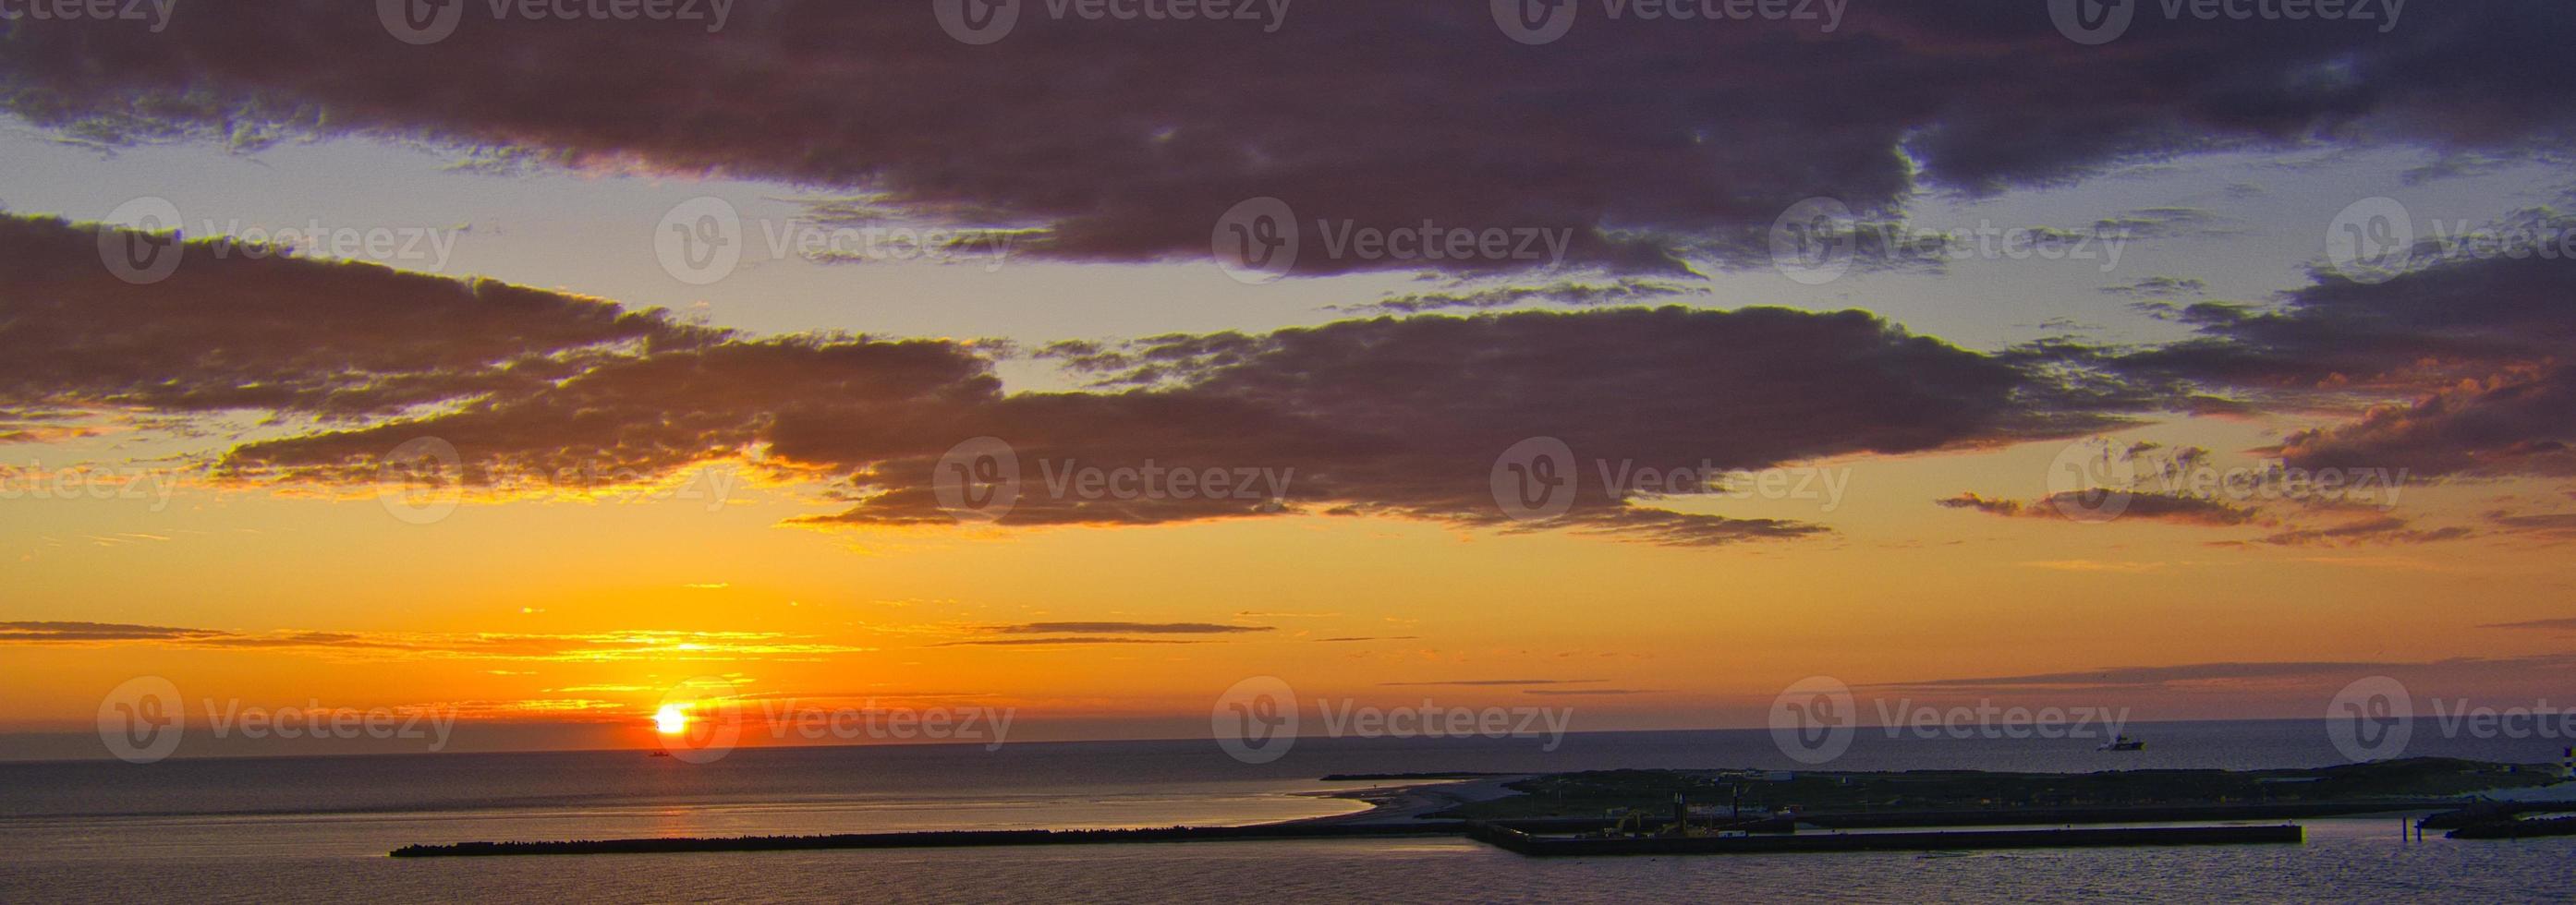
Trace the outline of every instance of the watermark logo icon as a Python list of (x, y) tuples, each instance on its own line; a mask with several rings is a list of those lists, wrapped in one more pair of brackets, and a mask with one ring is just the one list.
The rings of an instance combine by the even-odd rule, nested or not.
[(1228, 210), (1217, 222), (1211, 234), (1211, 253), (1228, 276), (1245, 284), (1266, 284), (1286, 276), (1294, 268), (1300, 252), (1300, 234), (1294, 212), (1286, 202), (1271, 196), (1243, 200)]
[(378, 0), (377, 5), (380, 22), (390, 35), (407, 44), (423, 46), (437, 43), (452, 35), (459, 26), (468, 0)]
[(933, 0), (934, 13), (941, 26), (952, 38), (965, 44), (979, 46), (992, 44), (1008, 36), (1014, 28), (1020, 14), (1020, 0)]
[(2394, 29), (2408, 0), (2189, 0), (2156, 0), (2151, 6), (2143, 0), (2047, 0), (2051, 18), (2061, 35), (2078, 44), (2097, 47), (2123, 37), (2141, 13), (2161, 16), (2168, 21), (2213, 23), (2258, 21), (2279, 22), (2376, 22), (2380, 34)]
[(1831, 676), (1812, 676), (1792, 684), (1773, 700), (1767, 721), (1776, 747), (1786, 756), (1806, 765), (1819, 765), (1833, 761), (1845, 753), (1857, 735), (1857, 708), (1849, 685)]
[(2088, 523), (2108, 522), (2122, 515), (2130, 505), (2138, 477), (2135, 459), (2106, 441), (2086, 441), (2068, 445), (2053, 458), (2045, 474), (2046, 500), (2060, 515), (2072, 521)]
[(1827, 284), (1843, 276), (1852, 266), (1857, 247), (1856, 218), (1850, 207), (1834, 197), (1809, 197), (1789, 207), (1776, 219), (1769, 232), (1769, 249), (1775, 268), (1794, 282), (1811, 286)]
[(108, 751), (121, 760), (137, 764), (153, 763), (170, 756), (178, 746), (184, 733), (184, 705), (175, 684), (157, 675), (131, 679), (119, 685), (103, 698), (97, 712), (97, 724), (100, 736)]
[(681, 682), (659, 700), (653, 715), (654, 728), (663, 750), (675, 758), (691, 764), (707, 764), (722, 759), (739, 743), (744, 715), (732, 682), (712, 676), (695, 676)]
[(1217, 699), (1211, 711), (1212, 734), (1220, 747), (1239, 762), (1256, 765), (1273, 762), (1284, 756), (1295, 743), (1298, 731), (1298, 700), (1290, 684), (1275, 676), (1259, 676), (1237, 682)]
[(1507, 517), (1517, 521), (1544, 520), (1564, 515), (1575, 503), (1578, 466), (1571, 448), (1562, 440), (1552, 437), (1533, 437), (1515, 444), (1496, 458), (1489, 475), (1490, 488), (1498, 506)]
[(1022, 489), (1022, 467), (1013, 445), (998, 438), (987, 436), (964, 441), (951, 448), (934, 464), (933, 489), (939, 507), (960, 521), (996, 522), (1006, 516), (1017, 503)]
[(653, 239), (656, 256), (666, 273), (680, 282), (694, 286), (707, 286), (725, 278), (738, 266), (743, 252), (743, 227), (738, 209), (722, 198), (703, 196), (687, 200), (671, 208), (659, 222)]
[(2097, 46), (2118, 39), (2128, 30), (2135, 17), (2137, 0), (2050, 0), (2049, 9), (2052, 20), (2059, 31), (2070, 40), (2082, 45)]
[(2403, 204), (2388, 197), (2373, 197), (2360, 200), (2344, 208), (2330, 224), (2325, 240), (2326, 256), (2336, 272), (2357, 283), (2376, 284), (2393, 278), (2404, 271), (2412, 256), (2415, 237), (2412, 218)]
[(1535, 46), (1552, 43), (1566, 35), (1574, 23), (1578, 0), (1490, 0), (1491, 16), (1504, 34), (1522, 44)]
[(443, 521), (461, 505), (463, 494), (462, 456), (453, 444), (439, 437), (421, 437), (400, 444), (379, 461), (379, 502), (397, 519), (409, 524), (426, 525)]
[(2402, 755), (2411, 739), (2414, 708), (2411, 695), (2403, 683), (2389, 676), (2372, 676), (2351, 682), (2334, 696), (2327, 707), (2326, 726), (2329, 739), (2340, 754), (2354, 762), (2391, 759)]
[(147, 196), (130, 200), (114, 209), (100, 225), (98, 237), (101, 259), (111, 274), (124, 282), (135, 285), (150, 285), (168, 278), (177, 268), (184, 257), (181, 213), (173, 203), (163, 198)]
[(470, 6), (482, 6), (495, 22), (600, 22), (646, 20), (658, 22), (703, 22), (709, 35), (722, 30), (735, 4), (730, 0), (519, 0), (376, 0), (379, 22), (387, 33), (408, 45), (425, 46), (441, 42), (454, 35)]

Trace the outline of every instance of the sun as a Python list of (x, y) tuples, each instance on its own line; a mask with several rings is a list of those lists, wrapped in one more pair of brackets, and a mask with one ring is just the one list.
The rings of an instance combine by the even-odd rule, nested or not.
[(656, 713), (653, 718), (658, 732), (665, 735), (679, 735), (686, 732), (689, 721), (687, 709), (683, 704), (665, 704)]

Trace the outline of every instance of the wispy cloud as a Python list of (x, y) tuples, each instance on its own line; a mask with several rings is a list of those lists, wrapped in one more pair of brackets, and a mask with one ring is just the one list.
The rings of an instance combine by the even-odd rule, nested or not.
[(209, 629), (108, 623), (23, 621), (0, 623), (0, 645), (109, 646), (147, 646), (171, 648), (300, 650), (323, 654), (372, 657), (438, 657), (458, 659), (599, 662), (645, 659), (670, 660), (706, 660), (804, 658), (872, 651), (876, 648), (830, 643), (808, 636), (771, 632), (715, 631), (637, 631), (583, 634), (326, 632), (293, 630), (259, 633)]
[(2102, 499), (2083, 499), (2075, 492), (2061, 493), (2029, 502), (1964, 493), (1934, 502), (1946, 508), (1969, 509), (1999, 516), (2065, 520), (2070, 512), (2112, 511), (2120, 518), (2215, 526), (2243, 525), (2256, 517), (2252, 510), (2220, 500), (2174, 493), (2108, 491)]
[(988, 631), (1001, 634), (1228, 634), (1274, 631), (1274, 627), (1213, 623), (1173, 622), (1167, 623), (1099, 621), (1068, 621), (1064, 622), (1042, 622), (993, 626)]
[(1096, 645), (1164, 645), (1209, 643), (1198, 639), (1137, 638), (1073, 636), (1066, 637), (957, 640), (930, 645), (935, 647), (984, 646), (1073, 646)]
[(2479, 628), (2557, 631), (2576, 631), (2576, 618), (2561, 618), (2501, 623), (2483, 624)]
[(1872, 683), (1858, 687), (1924, 690), (2066, 690), (2079, 691), (2166, 690), (2231, 685), (2343, 681), (2374, 674), (2443, 676), (2525, 674), (2535, 671), (2576, 671), (2576, 654), (2551, 654), (2522, 657), (2465, 657), (2423, 662), (2385, 661), (2243, 661), (2151, 666), (2110, 667), (2101, 669), (2013, 675)]
[(2387, 664), (2364, 661), (2315, 661), (2311, 662), (2227, 662), (2145, 667), (2113, 667), (2096, 670), (1873, 683), (1863, 687), (1913, 689), (1998, 689), (2023, 688), (2078, 689), (2151, 688), (2219, 681), (2317, 677), (2386, 668)]
[(2019, 563), (2022, 567), (2075, 572), (2100, 572), (2138, 574), (2157, 571), (2166, 568), (2168, 564), (2164, 562), (2140, 561), (2114, 561), (2083, 559), (2068, 560), (2034, 561)]

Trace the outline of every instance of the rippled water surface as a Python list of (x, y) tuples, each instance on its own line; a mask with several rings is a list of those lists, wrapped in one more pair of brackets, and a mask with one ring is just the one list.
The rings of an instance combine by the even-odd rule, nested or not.
[[(949, 748), (746, 750), (706, 766), (624, 752), (0, 765), (0, 901), (74, 901), (1192, 901), (1270, 898), (1329, 901), (1590, 901), (1670, 898), (1835, 901), (2567, 901), (2576, 839), (2402, 843), (2396, 817), (2310, 821), (2305, 845), (1920, 854), (1860, 854), (1535, 860), (1452, 839), (1208, 843), (988, 849), (395, 860), (384, 853), (404, 843), (479, 840), (1239, 823), (1348, 812), (1358, 805), (1318, 796), (1324, 773), (1446, 770), (1531, 771), (1633, 766), (1780, 766), (1764, 732), (1575, 735), (1551, 752), (1527, 740), (1302, 741), (1286, 759), (1257, 767), (1233, 762), (1205, 741)], [(2077, 744), (1861, 739), (1835, 769), (1948, 768), (2075, 770), (2180, 766), (2303, 766), (2334, 762), (2313, 722), (2151, 725), (2148, 757), (2116, 758)], [(2539, 762), (2551, 752), (2526, 745), (2429, 752)]]

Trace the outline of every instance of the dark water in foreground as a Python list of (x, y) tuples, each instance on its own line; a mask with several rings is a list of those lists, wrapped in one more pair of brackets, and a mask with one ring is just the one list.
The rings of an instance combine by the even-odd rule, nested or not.
[[(1174, 900), (1559, 901), (1682, 897), (1853, 901), (1942, 900), (2569, 901), (2576, 840), (2401, 843), (2395, 817), (2312, 822), (2305, 846), (1993, 853), (1948, 857), (1899, 854), (1529, 860), (1458, 839), (395, 861), (383, 853), (407, 842), (1029, 827), (1093, 827), (1250, 822), (1353, 811), (1350, 802), (1314, 797), (1326, 772), (1543, 771), (1622, 767), (1793, 767), (1760, 731), (1577, 734), (1551, 752), (1532, 739), (1303, 740), (1275, 764), (1241, 765), (1205, 741), (1009, 745), (990, 753), (980, 747), (742, 750), (708, 766), (621, 752), (27, 764), (0, 764), (0, 901), (805, 901)], [(2142, 724), (2149, 751), (2119, 755), (2093, 752), (2091, 741), (1889, 739), (1870, 729), (1830, 769), (1976, 768), (2006, 770), (2312, 766), (2340, 762), (2315, 721)], [(2535, 762), (2553, 759), (2559, 742), (2420, 738), (2409, 752)]]

